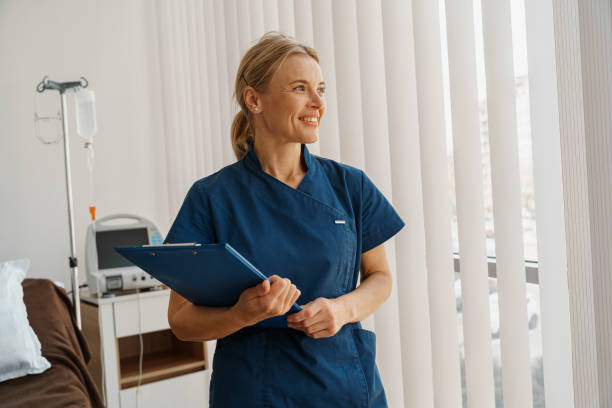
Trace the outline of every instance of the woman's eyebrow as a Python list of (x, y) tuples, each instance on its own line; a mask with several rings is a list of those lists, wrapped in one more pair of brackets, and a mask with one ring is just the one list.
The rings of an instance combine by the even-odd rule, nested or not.
[[(295, 80), (291, 82), (290, 83), (290, 84), (299, 83), (309, 84), (308, 83), (308, 81), (301, 79), (297, 79), (299, 80)], [(318, 84), (321, 85), (325, 85), (325, 82), (322, 81)]]

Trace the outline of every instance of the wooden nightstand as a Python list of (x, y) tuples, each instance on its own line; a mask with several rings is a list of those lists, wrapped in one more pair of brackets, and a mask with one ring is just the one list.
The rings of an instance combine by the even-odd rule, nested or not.
[[(200, 343), (179, 341), (172, 333), (167, 322), (167, 310), (170, 290), (158, 290), (98, 299), (85, 291), (81, 292), (82, 330), (93, 354), (88, 366), (102, 393), (102, 375), (103, 373), (107, 407), (141, 407), (157, 407), (177, 406), (184, 407), (208, 407), (208, 395), (211, 367), (209, 357), (213, 355), (215, 342)], [(139, 375), (140, 340), (138, 333), (142, 333), (143, 349), (142, 376)], [(137, 387), (139, 376), (141, 385)]]

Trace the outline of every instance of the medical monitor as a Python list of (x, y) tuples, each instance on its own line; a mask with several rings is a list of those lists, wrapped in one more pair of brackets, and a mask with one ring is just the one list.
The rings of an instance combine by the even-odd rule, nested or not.
[(86, 248), (85, 252), (89, 292), (93, 294), (108, 295), (139, 289), (150, 289), (161, 285), (161, 283), (117, 253), (114, 248), (124, 246), (161, 245), (163, 240), (156, 226), (149, 220), (143, 217), (131, 214), (116, 214), (107, 216), (95, 221), (88, 226), (86, 237)]
[(121, 229), (96, 232), (96, 244), (98, 259), (98, 270), (125, 267), (134, 265), (114, 250), (115, 247), (122, 246), (140, 246), (149, 244), (149, 237), (146, 228), (138, 228), (134, 229)]

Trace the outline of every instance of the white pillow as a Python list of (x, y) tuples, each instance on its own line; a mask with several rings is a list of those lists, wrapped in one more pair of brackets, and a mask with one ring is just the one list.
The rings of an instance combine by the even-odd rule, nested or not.
[(29, 259), (19, 259), (0, 263), (0, 382), (30, 374), (38, 374), (48, 369), (51, 365), (41, 354), (41, 345), (36, 335), (28, 322), (26, 307), (23, 301), (23, 290), (22, 283), (30, 263)]

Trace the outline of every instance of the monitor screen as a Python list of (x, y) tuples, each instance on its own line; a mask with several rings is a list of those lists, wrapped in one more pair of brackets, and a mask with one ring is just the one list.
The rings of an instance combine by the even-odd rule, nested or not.
[(98, 270), (131, 266), (134, 265), (114, 250), (114, 247), (121, 246), (139, 246), (149, 244), (149, 240), (147, 228), (135, 228), (131, 229), (103, 231), (96, 232), (96, 240), (98, 259)]

